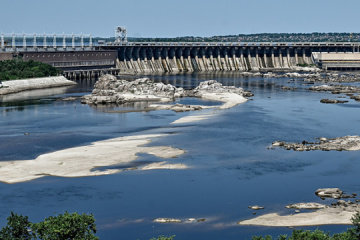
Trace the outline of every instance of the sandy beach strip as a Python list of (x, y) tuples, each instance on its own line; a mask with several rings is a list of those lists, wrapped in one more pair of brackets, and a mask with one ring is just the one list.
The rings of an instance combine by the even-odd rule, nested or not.
[(66, 79), (64, 76), (53, 76), (55, 77), (36, 78), (20, 80), (3, 81), (2, 84), (3, 88), (0, 88), (0, 95), (15, 93), (28, 90), (41, 89), (57, 87), (61, 87), (75, 85), (78, 83)]
[(254, 225), (258, 226), (281, 227), (294, 227), (307, 226), (330, 225), (352, 225), (351, 220), (352, 216), (356, 213), (352, 210), (345, 210), (342, 208), (332, 208), (328, 208), (320, 209), (316, 211), (312, 212), (300, 213), (289, 215), (281, 216), (277, 213), (272, 213), (263, 215), (252, 219), (240, 221), (237, 223), (240, 225)]

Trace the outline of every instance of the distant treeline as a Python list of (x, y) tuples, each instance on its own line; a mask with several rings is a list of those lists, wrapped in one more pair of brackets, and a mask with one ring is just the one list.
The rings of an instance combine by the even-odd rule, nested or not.
[(17, 57), (11, 60), (0, 61), (0, 81), (9, 80), (32, 78), (55, 76), (61, 73), (61, 71), (50, 65), (41, 62), (37, 62), (32, 60), (28, 61), (23, 61), (22, 57)]
[(315, 32), (313, 33), (265, 33), (249, 34), (227, 35), (222, 36), (202, 37), (189, 36), (170, 38), (138, 38), (128, 37), (128, 41), (139, 42), (350, 42), (360, 42), (360, 33), (323, 33)]

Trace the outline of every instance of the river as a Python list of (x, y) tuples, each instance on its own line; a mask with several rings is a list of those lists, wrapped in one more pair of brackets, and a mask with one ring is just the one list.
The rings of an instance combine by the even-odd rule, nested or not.
[[(184, 116), (201, 114), (197, 112), (176, 113), (171, 111), (161, 111), (122, 113), (104, 113), (108, 110), (143, 108), (148, 103), (134, 103), (121, 106), (104, 106), (92, 107), (76, 101), (60, 101), (64, 97), (81, 96), (91, 92), (94, 81), (79, 81), (79, 86), (26, 92), (0, 97), (0, 161), (33, 159), (41, 154), (117, 137), (142, 134), (165, 133), (170, 134), (153, 140), (149, 146), (170, 146), (183, 149), (186, 153), (170, 161), (174, 163), (183, 163), (191, 167), (185, 170), (172, 170), (126, 171), (111, 175), (79, 178), (65, 178), (48, 176), (27, 182), (12, 184), (0, 183), (0, 225), (4, 226), (11, 211), (28, 216), (31, 222), (41, 221), (46, 217), (64, 212), (93, 213), (96, 219), (99, 239), (136, 239), (145, 240), (162, 235), (176, 235), (175, 240), (216, 239), (250, 239), (254, 235), (292, 233), (290, 228), (257, 227), (236, 225), (237, 221), (246, 219), (266, 213), (277, 212), (284, 214), (294, 213), (294, 209), (285, 209), (286, 204), (302, 202), (314, 202), (329, 203), (334, 201), (329, 200), (321, 201), (314, 193), (318, 188), (337, 187), (348, 193), (360, 193), (359, 173), (360, 169), (360, 152), (299, 152), (267, 148), (276, 140), (299, 142), (303, 140), (312, 141), (316, 137), (337, 137), (349, 135), (360, 135), (359, 103), (351, 99), (345, 104), (321, 104), (320, 99), (340, 97), (324, 92), (310, 92), (302, 81), (292, 81), (288, 78), (243, 77), (236, 73), (199, 73), (195, 74), (159, 75), (147, 76), (155, 80), (187, 88), (195, 87), (200, 81), (214, 79), (226, 85), (232, 85), (252, 91), (255, 95), (247, 102), (226, 110), (203, 110), (214, 113), (212, 118), (200, 121), (175, 125), (169, 123)], [(155, 223), (151, 220), (158, 217), (207, 219), (203, 222), (168, 224)], [(178, 103), (210, 105), (219, 103), (190, 98), (177, 99)], [(334, 233), (344, 231), (348, 226), (318, 226), (303, 229), (320, 229)], [(157, 157), (146, 154), (140, 154), (133, 166), (146, 162), (162, 161)], [(254, 214), (249, 205), (259, 205), (266, 208)], [(283, 91), (282, 86), (298, 87), (296, 91)], [(125, 76), (130, 80), (144, 76)], [(112, 168), (123, 168), (126, 166), (112, 166)]]

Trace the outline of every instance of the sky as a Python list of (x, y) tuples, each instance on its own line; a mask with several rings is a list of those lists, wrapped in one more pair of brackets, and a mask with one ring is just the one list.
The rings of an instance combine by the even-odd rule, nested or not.
[(126, 26), (129, 37), (172, 37), (191, 36), (208, 37), (218, 35), (231, 35), (257, 33), (285, 33), (338, 32), (360, 32), (360, 0), (348, 0), (344, 1), (336, 0), (85, 0), (0, 0), (0, 31), (4, 33), (26, 33), (89, 34), (95, 37), (113, 37), (115, 26)]

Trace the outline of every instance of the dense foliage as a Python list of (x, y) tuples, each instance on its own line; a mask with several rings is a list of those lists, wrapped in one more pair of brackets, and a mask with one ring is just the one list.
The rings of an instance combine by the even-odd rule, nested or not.
[(27, 216), (18, 215), (13, 213), (7, 218), (7, 226), (3, 227), (0, 233), (0, 239), (5, 240), (29, 240), (33, 239), (54, 240), (63, 240), (67, 239), (80, 240), (98, 240), (99, 238), (95, 236), (96, 230), (95, 220), (93, 215), (73, 213), (71, 214), (66, 212), (57, 216), (51, 216), (47, 218), (42, 222), (34, 223), (29, 222)]
[(55, 76), (59, 74), (61, 71), (50, 65), (44, 63), (38, 62), (32, 60), (28, 61), (24, 61), (19, 57), (10, 60), (0, 61), (0, 81), (9, 80), (21, 79), (41, 77)]

